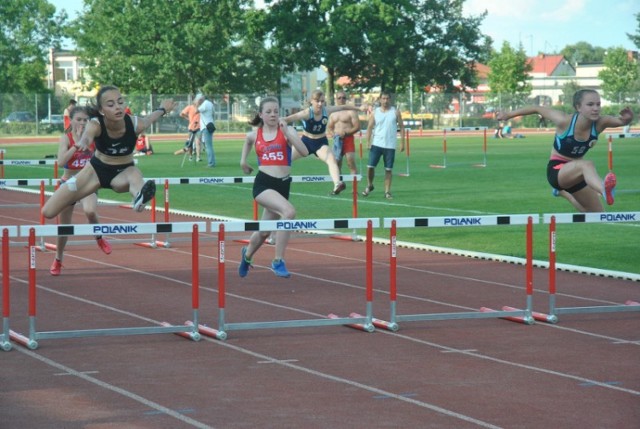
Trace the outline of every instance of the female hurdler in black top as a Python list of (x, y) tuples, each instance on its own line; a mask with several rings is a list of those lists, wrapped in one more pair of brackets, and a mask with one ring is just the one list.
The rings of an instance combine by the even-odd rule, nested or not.
[(145, 205), (155, 194), (155, 183), (151, 180), (144, 183), (141, 171), (133, 164), (133, 153), (138, 135), (165, 114), (175, 108), (175, 102), (171, 99), (164, 100), (159, 108), (144, 118), (132, 117), (125, 113), (126, 103), (118, 88), (113, 86), (104, 86), (98, 92), (94, 115), (87, 125), (77, 146), (79, 150), (85, 150), (94, 140), (96, 148), (93, 158), (76, 176), (60, 187), (46, 203), (42, 210), (44, 217), (53, 218), (69, 205), (95, 192), (100, 188), (109, 188), (119, 193), (129, 191), (134, 198), (132, 208), (139, 212), (143, 210)]

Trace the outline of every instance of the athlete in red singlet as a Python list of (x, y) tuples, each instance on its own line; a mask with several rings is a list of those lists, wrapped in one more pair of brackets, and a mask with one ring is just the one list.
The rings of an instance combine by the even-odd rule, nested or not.
[[(85, 150), (80, 150), (76, 144), (82, 134), (89, 118), (88, 112), (82, 107), (77, 106), (71, 109), (69, 113), (70, 121), (70, 126), (60, 140), (58, 152), (58, 163), (65, 169), (60, 181), (65, 186), (75, 186), (75, 175), (84, 168), (91, 158), (96, 146), (92, 144)], [(50, 268), (50, 273), (55, 276), (60, 276), (65, 247), (68, 240), (68, 236), (58, 236), (56, 246), (56, 256)], [(89, 222), (95, 224), (100, 223), (96, 212), (98, 196), (94, 193), (80, 200), (84, 212)], [(59, 215), (59, 224), (71, 224), (75, 205), (69, 205)], [(101, 236), (96, 236), (97, 244), (104, 253), (110, 254), (112, 250), (107, 240)]]
[[(291, 181), (290, 177), (292, 154), (293, 147), (303, 156), (308, 156), (308, 150), (294, 129), (287, 126), (286, 122), (279, 117), (279, 104), (277, 98), (267, 97), (261, 101), (259, 111), (250, 124), (258, 128), (247, 134), (241, 157), (240, 165), (245, 174), (252, 174), (253, 168), (247, 163), (247, 157), (254, 146), (258, 159), (258, 172), (254, 181), (253, 194), (255, 201), (264, 208), (262, 220), (294, 219), (296, 211), (294, 206), (288, 201)], [(266, 231), (256, 231), (251, 236), (248, 246), (242, 248), (239, 270), (240, 277), (245, 277), (252, 265), (252, 257), (262, 245), (270, 234)], [(276, 232), (275, 257), (271, 264), (271, 269), (277, 276), (287, 278), (291, 275), (285, 266), (284, 255), (290, 234), (288, 230), (280, 230)]]

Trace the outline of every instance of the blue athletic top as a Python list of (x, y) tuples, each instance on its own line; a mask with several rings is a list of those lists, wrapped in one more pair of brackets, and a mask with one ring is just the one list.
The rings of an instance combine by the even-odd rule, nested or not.
[(125, 127), (125, 132), (123, 136), (117, 139), (109, 137), (105, 125), (103, 116), (99, 116), (93, 119), (97, 119), (101, 128), (101, 134), (95, 138), (95, 145), (97, 150), (106, 155), (113, 156), (124, 156), (132, 154), (135, 148), (137, 138), (133, 121), (129, 115), (124, 115)]
[(578, 113), (574, 113), (569, 128), (561, 135), (555, 135), (554, 147), (557, 152), (562, 155), (571, 158), (579, 158), (584, 156), (596, 143), (598, 138), (598, 134), (596, 128), (596, 122), (592, 121), (591, 131), (587, 141), (578, 141), (574, 135), (576, 122), (578, 117)]
[(322, 116), (320, 120), (316, 122), (314, 114), (312, 105), (309, 109), (309, 120), (302, 120), (303, 130), (307, 133), (311, 135), (307, 136), (313, 138), (318, 138), (323, 137), (326, 133), (326, 129), (328, 121), (328, 115), (325, 107), (322, 108)]

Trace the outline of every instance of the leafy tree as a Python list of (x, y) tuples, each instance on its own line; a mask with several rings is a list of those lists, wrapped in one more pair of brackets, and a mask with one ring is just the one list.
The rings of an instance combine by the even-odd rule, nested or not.
[(563, 48), (560, 53), (574, 66), (579, 63), (600, 63), (604, 60), (606, 49), (601, 47), (595, 47), (586, 42), (579, 42), (573, 45), (568, 45)]
[(637, 22), (638, 26), (637, 26), (635, 34), (631, 34), (627, 33), (626, 34), (628, 37), (635, 45), (637, 47), (640, 49), (640, 12), (635, 15)]
[(621, 103), (627, 101), (636, 102), (638, 97), (637, 91), (638, 89), (637, 84), (640, 77), (637, 59), (630, 57), (626, 49), (620, 47), (608, 51), (604, 61), (605, 68), (598, 73), (598, 77), (602, 80), (602, 87), (605, 98), (612, 101)]
[[(247, 45), (243, 44), (244, 18), (253, 1), (247, 0), (184, 0), (178, 1), (154, 0), (86, 0), (83, 14), (74, 22), (72, 35), (78, 47), (78, 54), (88, 67), (89, 74), (93, 80), (102, 84), (114, 84), (126, 92), (136, 91), (167, 94), (188, 92), (192, 93), (203, 89), (208, 93), (243, 92), (254, 83), (252, 55), (247, 52)], [(259, 52), (260, 44), (250, 44), (251, 52)]]
[(484, 16), (466, 18), (462, 16), (462, 0), (441, 1), (431, 0), (267, 0), (268, 16), (266, 23), (273, 37), (273, 44), (294, 64), (302, 71), (324, 66), (328, 72), (329, 94), (333, 93), (333, 85), (338, 76), (348, 76), (355, 86), (365, 90), (376, 87), (393, 92), (399, 92), (407, 86), (411, 74), (418, 85), (437, 84), (449, 90), (454, 79), (467, 86), (476, 86), (476, 77), (472, 65), (486, 47), (485, 39), (478, 28)]
[(500, 51), (493, 56), (488, 65), (492, 69), (488, 75), (488, 83), (490, 87), (490, 93), (493, 97), (498, 96), (510, 95), (514, 97), (510, 103), (510, 107), (514, 107), (523, 100), (531, 93), (532, 85), (528, 82), (529, 78), (528, 73), (533, 69), (528, 60), (524, 50), (521, 45), (518, 50), (513, 49), (508, 42), (504, 42)]
[(576, 92), (582, 88), (577, 81), (573, 80), (566, 83), (562, 86), (562, 105), (566, 107), (570, 113), (574, 111), (573, 103), (573, 96)]
[(0, 93), (6, 94), (17, 93), (46, 93), (46, 69), (48, 61), (47, 57), (49, 48), (59, 48), (62, 37), (62, 33), (67, 17), (65, 13), (55, 14), (55, 7), (44, 0), (7, 0), (0, 2), (0, 69)]

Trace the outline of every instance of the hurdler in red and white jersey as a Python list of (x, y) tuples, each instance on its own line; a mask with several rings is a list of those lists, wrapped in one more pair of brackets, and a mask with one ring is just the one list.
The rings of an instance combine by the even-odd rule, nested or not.
[[(74, 152), (68, 162), (64, 165), (65, 173), (61, 179), (63, 182), (67, 180), (74, 175), (86, 165), (92, 157), (95, 150), (95, 145), (93, 142), (86, 151), (82, 151), (78, 150)], [(69, 141), (68, 149), (70, 149), (75, 146), (75, 142), (73, 136), (71, 132), (66, 134)]]
[(289, 145), (281, 128), (278, 128), (275, 138), (269, 141), (265, 141), (263, 134), (263, 128), (261, 127), (257, 129), (256, 135), (255, 148), (258, 160), (258, 165), (263, 166), (291, 166), (292, 154), (291, 146)]

